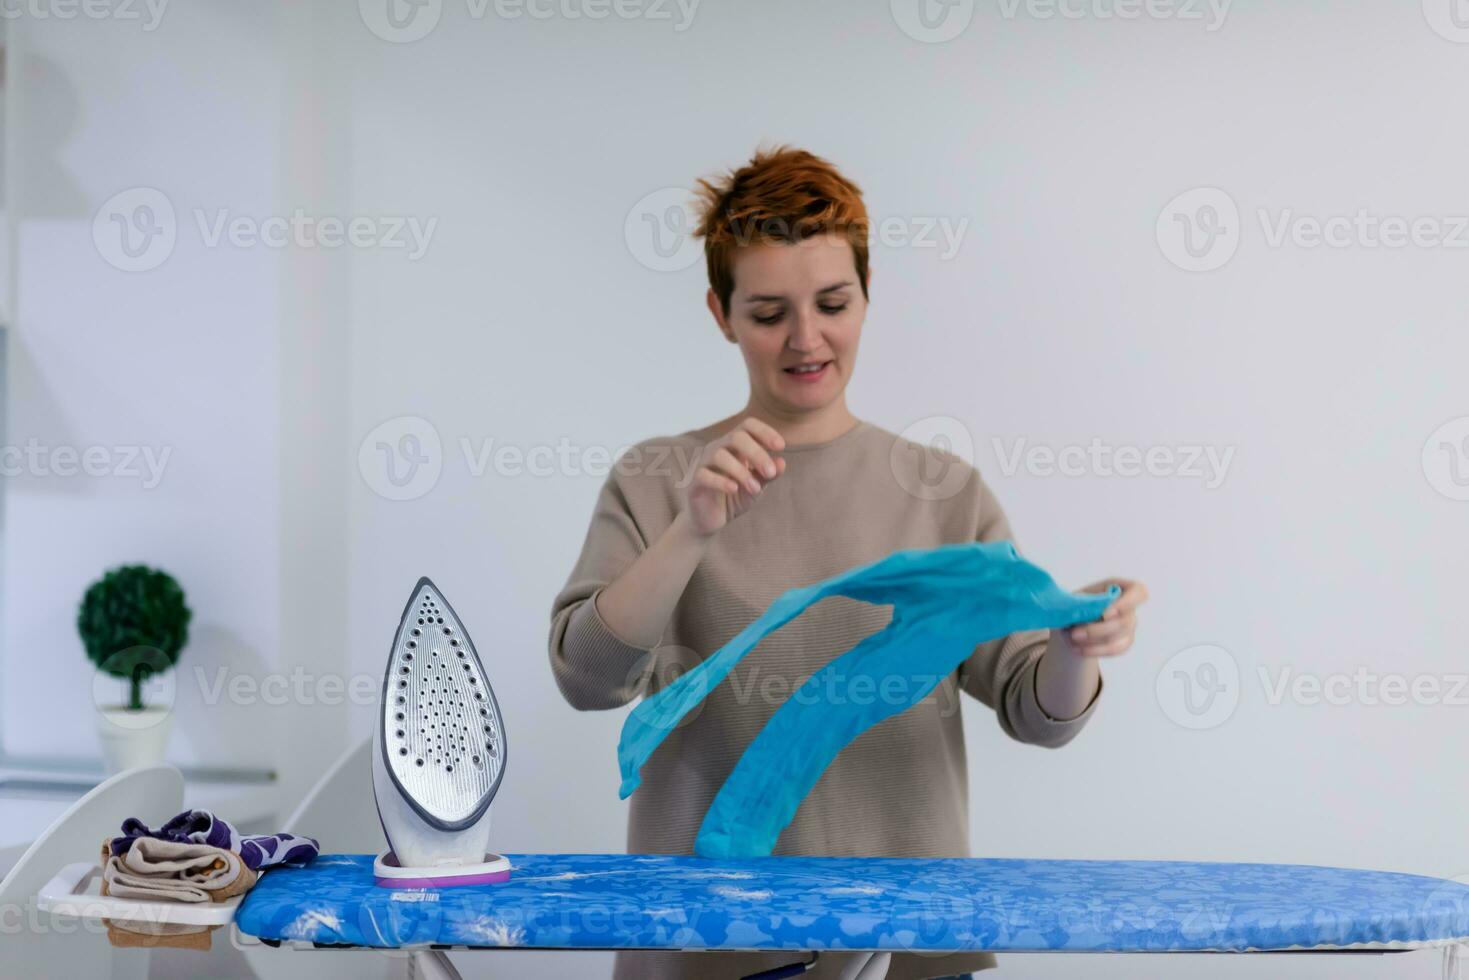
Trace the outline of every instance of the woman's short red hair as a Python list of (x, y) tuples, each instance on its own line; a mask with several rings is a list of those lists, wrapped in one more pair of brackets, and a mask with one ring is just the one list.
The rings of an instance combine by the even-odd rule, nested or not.
[(832, 231), (846, 235), (852, 247), (859, 282), (866, 298), (868, 282), (868, 217), (859, 187), (827, 161), (804, 150), (781, 145), (770, 150), (757, 150), (748, 164), (715, 181), (697, 180), (698, 224), (695, 235), (703, 238), (710, 284), (727, 317), (734, 285), (733, 264), (735, 248), (755, 244), (792, 243)]

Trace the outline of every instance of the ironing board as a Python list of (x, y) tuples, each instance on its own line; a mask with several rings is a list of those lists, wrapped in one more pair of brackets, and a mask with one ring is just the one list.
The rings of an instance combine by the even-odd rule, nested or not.
[(509, 883), (400, 891), (374, 885), (371, 855), (323, 855), (307, 868), (271, 870), (246, 897), (234, 920), (240, 932), (272, 944), (393, 948), (434, 945), (473, 948), (752, 950), (832, 950), (1175, 953), (1190, 952), (1383, 951), (1444, 946), (1448, 960), (1469, 940), (1469, 887), (1452, 880), (1398, 873), (1299, 865), (1212, 862), (824, 857), (705, 858), (667, 855), (512, 854)]

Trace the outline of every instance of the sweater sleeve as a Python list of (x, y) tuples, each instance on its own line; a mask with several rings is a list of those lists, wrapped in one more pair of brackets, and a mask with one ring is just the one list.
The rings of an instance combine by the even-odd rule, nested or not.
[[(1092, 700), (1078, 716), (1064, 720), (1052, 718), (1039, 704), (1036, 688), (1037, 668), (1049, 642), (1050, 630), (1022, 630), (979, 644), (958, 669), (958, 682), (962, 689), (995, 711), (998, 722), (1005, 734), (1019, 742), (1053, 748), (1063, 746), (1077, 735), (1090, 718), (1100, 697), (1103, 682), (1101, 678)], [(976, 474), (980, 495), (978, 540), (985, 543), (1007, 539), (1016, 544), (1007, 519), (992, 491)]]
[(603, 619), (596, 605), (598, 594), (645, 550), (648, 544), (630, 509), (614, 468), (600, 491), (579, 559), (552, 606), (549, 651), (552, 672), (561, 694), (577, 710), (611, 709), (627, 704), (644, 691), (652, 664), (651, 649), (632, 644), (615, 633)]

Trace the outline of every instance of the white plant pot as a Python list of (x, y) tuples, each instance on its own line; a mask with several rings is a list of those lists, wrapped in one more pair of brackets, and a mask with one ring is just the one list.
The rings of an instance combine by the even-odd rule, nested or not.
[(121, 706), (98, 707), (97, 730), (102, 746), (105, 765), (110, 775), (129, 769), (161, 763), (164, 759), (165, 750), (174, 717), (170, 708), (154, 707), (133, 711)]

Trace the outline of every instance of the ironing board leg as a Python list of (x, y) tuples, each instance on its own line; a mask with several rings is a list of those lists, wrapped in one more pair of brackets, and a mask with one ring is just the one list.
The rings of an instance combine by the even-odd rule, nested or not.
[[(463, 980), (462, 976), (440, 949), (412, 953), (408, 959), (408, 980)], [(890, 963), (891, 954), (886, 952), (868, 954), (866, 958), (857, 958), (842, 972), (841, 980), (884, 980)]]
[(889, 952), (868, 953), (867, 959), (856, 958), (841, 972), (841, 980), (881, 980), (885, 978), (890, 964), (891, 956)]
[(412, 953), (408, 960), (408, 980), (462, 980), (462, 976), (449, 960), (446, 954), (440, 949)]

